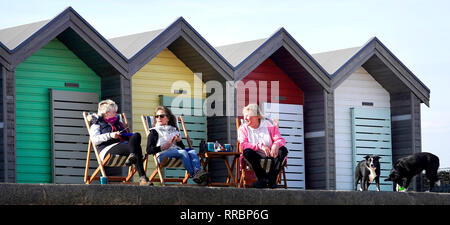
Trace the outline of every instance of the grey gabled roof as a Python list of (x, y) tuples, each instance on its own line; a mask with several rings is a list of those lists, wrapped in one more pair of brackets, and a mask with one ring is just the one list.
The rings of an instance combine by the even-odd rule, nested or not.
[(332, 75), (333, 74), (352, 57), (361, 47), (352, 47), (354, 48), (349, 48), (331, 51), (317, 53), (311, 54), (315, 59), (328, 73)]
[(236, 67), (244, 60), (253, 52), (265, 42), (268, 38), (263, 38), (265, 39), (261, 39), (250, 41), (221, 46), (216, 47), (217, 51), (234, 67)]
[(25, 42), (28, 38), (39, 30), (47, 24), (51, 20), (46, 20), (14, 27), (6, 28), (0, 30), (0, 63), (7, 68), (10, 68), (12, 63), (12, 57), (11, 55), (18, 46)]
[[(102, 73), (106, 73), (112, 69), (119, 71), (122, 75), (126, 76), (128, 68), (127, 59), (71, 7), (68, 7), (52, 19), (23, 25), (0, 30), (0, 63), (5, 64), (6, 67), (11, 70), (53, 38), (58, 37), (81, 58), (96, 71)], [(94, 57), (96, 62), (92, 62)]]
[(0, 30), (0, 42), (4, 44), (8, 49), (12, 51), (21, 44), (32, 35), (42, 28), (43, 27), (49, 22), (52, 20), (43, 20), (45, 21), (41, 21), (28, 24), (7, 28)]
[(226, 80), (233, 80), (233, 69), (229, 62), (196, 31), (183, 17), (180, 17), (176, 20), (165, 29), (157, 30), (136, 34), (113, 38), (109, 40), (128, 58), (130, 65), (130, 77), (145, 65), (162, 50), (168, 47), (178, 39), (182, 38), (186, 41), (185, 43), (193, 48), (195, 52), (191, 52), (192, 54), (197, 55), (196, 62), (201, 61), (208, 64), (212, 67)]
[(163, 29), (158, 29), (160, 30), (155, 30), (141, 33), (123, 36), (109, 39), (110, 42), (125, 56), (129, 59), (136, 55), (136, 54), (154, 39), (165, 30)]
[(327, 90), (330, 90), (330, 77), (326, 70), (283, 28), (280, 28), (267, 38), (250, 41), (217, 47), (217, 50), (234, 66), (235, 76), (235, 80), (240, 80), (254, 69), (266, 59), (274, 54), (281, 48), (285, 48), (290, 55), (295, 58), (296, 62), (302, 66), (321, 86)]
[[(369, 62), (373, 62), (382, 63), (390, 72), (392, 76), (383, 78), (382, 81), (384, 82), (383, 86), (392, 86), (386, 88), (391, 89), (406, 87), (412, 92), (424, 103), (429, 107), (430, 89), (421, 81), (377, 38), (373, 37), (367, 42), (363, 46), (332, 51), (314, 54), (311, 55), (325, 68), (332, 78), (331, 88), (335, 89), (341, 83), (351, 74), (357, 69)], [(382, 72), (376, 70), (367, 72), (373, 72), (372, 76)], [(367, 69), (371, 69), (369, 65), (366, 65)], [(395, 82), (402, 85), (395, 86)]]

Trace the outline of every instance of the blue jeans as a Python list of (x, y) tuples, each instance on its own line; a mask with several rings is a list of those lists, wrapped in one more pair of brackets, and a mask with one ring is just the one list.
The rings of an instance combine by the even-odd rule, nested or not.
[(177, 159), (181, 158), (183, 165), (190, 175), (192, 178), (196, 172), (201, 170), (202, 169), (196, 152), (195, 149), (189, 150), (189, 151), (182, 149), (167, 149), (169, 150), (162, 151), (159, 156), (158, 158), (158, 162), (160, 163), (166, 158), (177, 158)]

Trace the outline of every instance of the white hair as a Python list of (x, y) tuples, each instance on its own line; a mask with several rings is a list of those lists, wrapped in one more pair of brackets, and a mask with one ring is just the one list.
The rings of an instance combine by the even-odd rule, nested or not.
[(254, 116), (258, 116), (260, 119), (264, 118), (264, 117), (258, 105), (256, 104), (251, 104), (247, 105), (247, 106), (243, 108), (243, 115), (247, 110), (250, 114), (250, 115)]
[(118, 110), (118, 106), (117, 105), (113, 100), (109, 99), (101, 101), (98, 105), (98, 115), (102, 116), (106, 113), (113, 110), (117, 111)]

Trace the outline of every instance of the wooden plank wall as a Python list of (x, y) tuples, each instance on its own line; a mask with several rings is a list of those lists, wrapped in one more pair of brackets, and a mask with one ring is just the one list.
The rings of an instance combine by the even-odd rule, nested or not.
[(5, 153), (6, 147), (4, 144), (4, 139), (5, 141), (4, 134), (4, 129), (5, 125), (4, 124), (5, 120), (4, 115), (5, 117), (4, 108), (4, 101), (5, 89), (5, 85), (4, 80), (5, 82), (4, 74), (5, 74), (4, 70), (6, 70), (4, 67), (0, 66), (0, 84), (2, 88), (1, 87), (0, 100), (0, 151), (0, 182), (5, 182), (6, 172), (5, 174), (6, 160), (6, 155)]
[(327, 106), (325, 92), (321, 89), (316, 91), (305, 91), (304, 119), (305, 141), (305, 163), (306, 189), (327, 189), (327, 182), (329, 170), (329, 166), (327, 158), (326, 133), (326, 119), (325, 110)]
[[(390, 171), (392, 168), (392, 148), (391, 125), (391, 120), (390, 109), (385, 109), (363, 108), (358, 107), (356, 108), (351, 108), (352, 134), (353, 168), (353, 175), (355, 172), (356, 166), (360, 161), (365, 160), (365, 155), (376, 155), (380, 156), (380, 191), (392, 191), (393, 187), (392, 182), (383, 181), (389, 176)], [(376, 190), (375, 184), (369, 186), (369, 190)], [(352, 183), (355, 183), (354, 178)], [(360, 183), (357, 190), (359, 190)]]
[(333, 94), (326, 91), (321, 84), (321, 79), (318, 74), (312, 75), (311, 66), (301, 58), (307, 56), (304, 54), (296, 55), (296, 50), (292, 49), (292, 45), (291, 41), (286, 41), (288, 42), (281, 47), (270, 57), (280, 69), (282, 69), (296, 85), (303, 91), (304, 101), (304, 118), (305, 140), (305, 159), (306, 189), (335, 189), (334, 140), (334, 101)]
[(413, 144), (412, 134), (413, 130), (412, 125), (412, 110), (413, 106), (411, 101), (411, 97), (410, 93), (400, 93), (396, 94), (391, 94), (391, 100), (392, 108), (391, 112), (392, 118), (392, 125), (393, 147), (393, 163), (400, 158), (407, 156), (413, 153), (413, 149), (412, 142)]
[[(353, 180), (352, 145), (350, 108), (355, 107), (362, 107), (375, 108), (390, 109), (390, 97), (388, 92), (368, 73), (363, 68), (359, 68), (337, 87), (334, 92), (335, 96), (335, 132), (336, 150), (335, 154), (336, 158), (336, 190), (353, 190), (354, 187)], [(363, 106), (362, 102), (369, 102), (373, 104), (373, 106)]]
[[(27, 59), (17, 66), (15, 77), (16, 87), (16, 117), (17, 121), (16, 126), (16, 140), (17, 144), (16, 153), (17, 182), (30, 183), (45, 183), (52, 182), (51, 140), (50, 113), (49, 88), (61, 90), (70, 90), (82, 92), (95, 92), (100, 94), (101, 88), (101, 78), (79, 58), (62, 43), (57, 39), (53, 39)], [(77, 85), (65, 85), (69, 83)]]
[[(82, 111), (92, 112), (96, 112), (98, 107), (99, 97), (97, 93), (87, 93), (79, 92), (51, 90), (51, 112), (52, 132), (53, 182), (58, 184), (67, 183), (84, 183), (83, 179), (85, 170), (86, 158), (89, 140), (89, 135), (84, 123), (82, 115)], [(95, 154), (91, 154), (90, 167), (90, 175), (96, 169), (97, 165)]]
[[(176, 39), (173, 43), (168, 46), (168, 49), (174, 53), (192, 72), (202, 74), (202, 80), (208, 88), (208, 81), (219, 82), (223, 88), (223, 100), (226, 100), (225, 86), (225, 77), (226, 77), (233, 72), (224, 70), (227, 66), (220, 60), (213, 60), (216, 56), (209, 51), (209, 49), (202, 40), (187, 27), (184, 23), (182, 26), (183, 31), (180, 37)], [(211, 116), (212, 114), (208, 112), (207, 125), (208, 141), (214, 142), (217, 141), (222, 144), (229, 143), (235, 139), (230, 139), (230, 124), (231, 118), (226, 116), (226, 105), (225, 101), (217, 101), (213, 103), (216, 108), (222, 107), (223, 110), (221, 115), (217, 115)], [(222, 160), (212, 159), (210, 162), (210, 173), (213, 182), (222, 182), (226, 180), (227, 175), (226, 168)], [(209, 93), (209, 95), (214, 94), (217, 90), (213, 89), (213, 93)], [(211, 102), (206, 102), (207, 106), (209, 106)], [(209, 58), (211, 54), (213, 59)]]
[[(418, 152), (422, 152), (421, 140), (420, 109), (420, 101), (412, 92), (391, 93), (392, 117), (392, 128), (393, 150), (393, 164), (399, 159)], [(422, 187), (421, 184), (420, 177), (413, 180), (410, 186), (412, 190), (420, 191)]]
[(3, 93), (5, 94), (4, 99), (4, 118), (5, 120), (4, 127), (5, 132), (3, 136), (4, 140), (5, 152), (5, 157), (4, 161), (6, 165), (5, 166), (5, 182), (10, 182), (14, 183), (17, 182), (16, 175), (16, 110), (16, 106), (15, 99), (16, 95), (15, 78), (15, 71), (11, 71), (4, 69), (2, 74), (4, 87)]
[[(203, 98), (206, 96), (202, 93), (200, 96), (194, 95), (194, 82), (199, 82), (193, 72), (172, 52), (168, 49), (164, 49), (141, 69), (133, 75), (131, 83), (132, 115), (132, 122), (133, 131), (141, 133), (141, 135), (145, 133), (140, 117), (142, 114), (147, 115), (153, 115), (155, 108), (160, 105), (160, 99), (159, 95), (163, 95), (175, 97), (176, 96)], [(189, 90), (185, 90), (186, 94), (175, 94), (172, 85), (177, 81), (185, 82), (192, 88)], [(149, 171), (153, 171), (155, 168), (154, 162), (150, 160), (148, 165)], [(147, 138), (143, 138), (141, 145), (144, 152), (147, 145)], [(125, 87), (126, 83), (122, 85)]]
[(287, 166), (285, 169), (286, 173), (287, 186), (291, 189), (305, 189), (305, 162), (304, 151), (305, 153), (304, 136), (303, 111), (303, 105), (267, 103), (264, 103), (263, 107), (264, 115), (268, 118), (279, 120), (279, 127), (280, 133), (286, 142), (286, 147), (289, 151), (288, 155)]

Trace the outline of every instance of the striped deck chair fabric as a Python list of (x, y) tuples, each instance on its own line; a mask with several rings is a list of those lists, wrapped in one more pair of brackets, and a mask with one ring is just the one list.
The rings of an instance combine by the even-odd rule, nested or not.
[(106, 162), (104, 166), (109, 167), (121, 167), (125, 165), (125, 162), (127, 158), (127, 156), (117, 155), (111, 155), (110, 159)]

